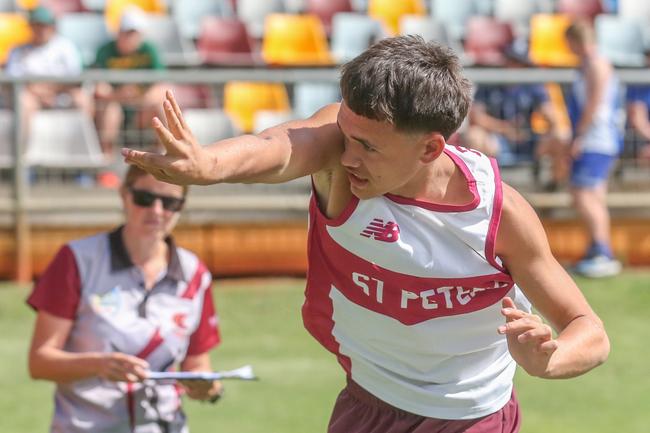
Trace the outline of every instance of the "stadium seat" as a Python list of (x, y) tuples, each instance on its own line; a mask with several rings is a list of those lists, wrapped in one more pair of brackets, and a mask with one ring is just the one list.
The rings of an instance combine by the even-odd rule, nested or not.
[(175, 98), (181, 109), (192, 108), (209, 108), (213, 106), (215, 98), (214, 97), (211, 84), (173, 84), (170, 88)]
[(429, 16), (407, 15), (403, 15), (400, 20), (399, 33), (402, 35), (419, 35), (428, 41), (436, 41), (449, 46), (451, 43), (448, 37), (445, 24)]
[(41, 0), (15, 0), (15, 5), (20, 9), (25, 10), (29, 10), (33, 9), (39, 5), (40, 1)]
[(15, 2), (14, 0), (0, 0), (0, 13), (14, 12), (16, 11)]
[(217, 17), (228, 18), (234, 17), (234, 11), (229, 0), (174, 0), (172, 14), (178, 26), (181, 36), (186, 39), (197, 39), (201, 30), (201, 23), (204, 18), (213, 16)]
[(204, 145), (212, 143), (216, 141), (236, 136), (240, 133), (235, 126), (232, 120), (224, 111), (217, 109), (186, 109), (183, 113), (184, 119), (195, 137), (199, 143)]
[(246, 24), (249, 34), (256, 39), (262, 39), (264, 33), (266, 16), (275, 13), (280, 13), (285, 12), (285, 8), (283, 0), (266, 0), (262, 1), (256, 0), (237, 0), (237, 5), (236, 12), (238, 17)]
[(253, 52), (252, 42), (245, 25), (242, 21), (236, 18), (206, 17), (202, 20), (201, 29), (197, 42), (197, 49), (200, 57), (203, 64), (210, 65), (249, 66), (262, 62)]
[(59, 18), (63, 16), (68, 13), (82, 12), (85, 9), (81, 0), (40, 0), (39, 4), (47, 7), (53, 11), (55, 15)]
[(105, 8), (106, 2), (108, 0), (82, 0), (82, 4), (83, 4), (85, 10), (99, 12), (103, 12)]
[(279, 65), (326, 65), (333, 64), (326, 35), (322, 24), (317, 16), (306, 14), (299, 15), (293, 14), (271, 14), (266, 17), (264, 34), (262, 45), (262, 55), (265, 63)]
[(557, 0), (557, 12), (559, 13), (568, 15), (574, 19), (579, 18), (583, 18), (593, 20), (597, 14), (605, 13), (601, 0)]
[(275, 83), (249, 82), (228, 82), (224, 87), (224, 111), (230, 115), (239, 129), (244, 132), (251, 132), (254, 127), (254, 115), (256, 111), (265, 110), (288, 111), (290, 110), (289, 100), (285, 84)]
[(615, 66), (628, 67), (640, 67), (645, 66), (645, 59), (642, 27), (639, 21), (627, 18), (604, 14), (596, 17), (595, 22), (595, 30), (598, 43), (599, 51), (609, 59)]
[(192, 43), (182, 38), (175, 22), (171, 16), (155, 14), (147, 14), (146, 21), (146, 25), (143, 31), (143, 37), (155, 45), (158, 49), (162, 57), (164, 64), (171, 66), (190, 66), (199, 64), (200, 60), (195, 48)]
[(422, 0), (404, 0), (400, 1), (388, 0), (369, 0), (368, 5), (368, 15), (384, 23), (391, 35), (396, 35), (399, 31), (399, 20), (402, 15), (425, 15), (426, 11)]
[(70, 109), (66, 110), (41, 110), (36, 112), (31, 119), (24, 162), (28, 165), (55, 168), (77, 168), (100, 167), (107, 165), (107, 161), (101, 149), (97, 132), (91, 118), (80, 110)]
[(352, 12), (352, 6), (350, 0), (307, 0), (306, 8), (305, 12), (317, 15), (320, 19), (324, 26), (327, 35), (331, 34), (332, 19), (335, 14), (341, 12)]
[(95, 13), (83, 12), (66, 14), (59, 18), (57, 25), (58, 32), (63, 36), (68, 38), (77, 46), (80, 51), (84, 65), (89, 66), (93, 64), (96, 58), (97, 49), (111, 39), (111, 37), (106, 27), (104, 18), (99, 14)]
[(136, 6), (146, 13), (155, 14), (166, 14), (166, 6), (163, 0), (106, 0), (105, 10), (104, 11), (108, 28), (115, 32), (118, 28), (120, 19), (124, 10), (130, 6)]
[(469, 19), (465, 33), (465, 41), (464, 48), (467, 55), (476, 65), (487, 66), (504, 66), (506, 63), (506, 58), (503, 53), (505, 49), (511, 45), (514, 39), (512, 29), (509, 23), (496, 20), (492, 18), (480, 16), (476, 16)]
[(332, 22), (331, 45), (332, 55), (337, 63), (342, 63), (352, 59), (369, 47), (371, 44), (385, 36), (385, 34), (379, 21), (366, 15), (357, 13), (338, 13), (334, 15)]
[(543, 12), (539, 1), (535, 0), (522, 1), (520, 0), (495, 0), (494, 9), (494, 17), (499, 20), (509, 22), (513, 28), (513, 30), (518, 37), (528, 38), (530, 22), (531, 17), (535, 14)]
[(14, 137), (14, 124), (13, 111), (8, 109), (0, 109), (0, 169), (12, 168), (14, 161), (14, 151), (13, 147)]
[(618, 0), (618, 15), (622, 17), (648, 21), (650, 18), (650, 2), (637, 0)]
[(531, 61), (541, 66), (572, 67), (578, 65), (578, 58), (569, 48), (565, 39), (565, 31), (572, 22), (569, 16), (558, 14), (535, 14), (531, 19), (529, 54)]
[(283, 0), (284, 7), (284, 11), (288, 13), (296, 14), (305, 13), (307, 6), (307, 0)]
[(328, 104), (338, 102), (341, 100), (339, 84), (333, 83), (310, 82), (296, 82), (293, 88), (293, 111), (296, 118), (307, 118), (314, 114), (319, 109)]
[(11, 50), (13, 48), (18, 45), (28, 42), (31, 37), (31, 30), (24, 16), (17, 13), (0, 13), (0, 65), (4, 65)]
[(253, 133), (259, 133), (269, 128), (280, 124), (288, 121), (294, 118), (293, 112), (289, 111), (265, 110), (255, 111), (254, 120)]
[(474, 0), (431, 0), (430, 7), (430, 13), (432, 17), (446, 25), (449, 37), (454, 40), (458, 41), (463, 40), (466, 23), (469, 18), (474, 15), (480, 15)]

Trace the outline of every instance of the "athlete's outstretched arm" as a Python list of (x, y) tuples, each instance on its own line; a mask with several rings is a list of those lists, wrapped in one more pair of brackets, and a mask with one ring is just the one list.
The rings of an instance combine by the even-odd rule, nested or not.
[(224, 182), (261, 183), (279, 183), (324, 170), (338, 161), (342, 139), (336, 123), (338, 104), (333, 104), (325, 107), (306, 120), (292, 121), (266, 130), (256, 135), (244, 135), (203, 146), (197, 142), (184, 120), (182, 113), (172, 94), (168, 90), (163, 106), (166, 121), (166, 125), (158, 118), (153, 119), (153, 127), (166, 152), (162, 155), (128, 149), (122, 151), (125, 162), (137, 165), (160, 180), (177, 184), (208, 184)]
[(529, 204), (512, 188), (504, 184), (504, 198), (501, 222), (497, 237), (496, 252), (516, 282), (536, 308), (558, 334), (554, 337), (551, 328), (543, 323), (538, 316), (518, 310), (509, 298), (504, 299), (502, 313), (506, 319), (504, 325), (499, 328), (499, 332), (506, 334), (510, 351), (513, 357), (529, 374), (547, 378), (566, 378), (580, 375), (603, 363), (609, 354), (609, 341), (602, 322), (589, 305), (574, 281), (552, 255), (544, 230), (537, 216)]

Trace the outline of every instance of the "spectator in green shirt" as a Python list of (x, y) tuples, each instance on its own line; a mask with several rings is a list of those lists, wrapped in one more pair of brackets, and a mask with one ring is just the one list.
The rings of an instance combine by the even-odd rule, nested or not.
[[(162, 84), (143, 85), (139, 84), (130, 84), (112, 85), (108, 83), (99, 83), (96, 90), (97, 110), (97, 123), (103, 150), (109, 158), (113, 156), (115, 143), (118, 137), (121, 125), (125, 123), (139, 129), (148, 127), (153, 116), (158, 115), (160, 101), (164, 99), (164, 90), (166, 86)], [(143, 39), (142, 32), (143, 28), (146, 24), (146, 16), (138, 7), (129, 7), (122, 15), (118, 32), (115, 39), (107, 43), (98, 50), (95, 64), (97, 68), (116, 70), (143, 69), (160, 70), (165, 68), (158, 51), (155, 46)], [(104, 183), (101, 178), (99, 183), (110, 184), (110, 178)]]

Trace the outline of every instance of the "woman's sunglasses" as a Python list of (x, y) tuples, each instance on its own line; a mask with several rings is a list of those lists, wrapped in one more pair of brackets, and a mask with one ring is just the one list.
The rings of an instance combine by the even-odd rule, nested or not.
[(133, 203), (141, 207), (151, 207), (157, 198), (161, 200), (163, 209), (174, 212), (180, 211), (183, 207), (185, 200), (184, 198), (179, 198), (155, 194), (149, 191), (132, 188), (129, 188), (133, 199)]

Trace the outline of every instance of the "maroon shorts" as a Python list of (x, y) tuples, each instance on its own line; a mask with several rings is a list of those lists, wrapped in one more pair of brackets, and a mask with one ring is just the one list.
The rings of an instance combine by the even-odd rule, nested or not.
[(392, 406), (371, 394), (353, 381), (349, 380), (347, 386), (341, 392), (337, 398), (329, 424), (328, 433), (518, 433), (521, 422), (519, 406), (513, 390), (511, 398), (502, 409), (490, 415), (481, 418), (466, 420), (448, 420), (425, 417), (407, 412)]

